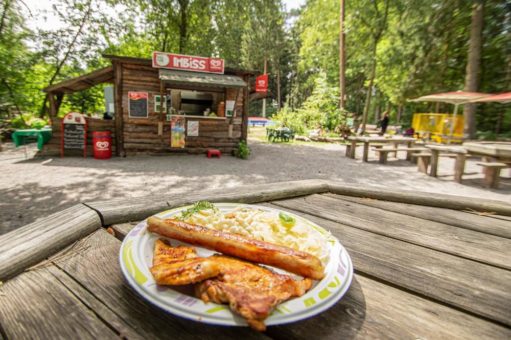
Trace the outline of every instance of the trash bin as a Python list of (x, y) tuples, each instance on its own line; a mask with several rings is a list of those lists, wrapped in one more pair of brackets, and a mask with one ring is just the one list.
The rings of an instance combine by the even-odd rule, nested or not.
[(95, 159), (107, 159), (111, 158), (112, 154), (112, 137), (110, 131), (93, 131), (92, 133), (93, 155)]

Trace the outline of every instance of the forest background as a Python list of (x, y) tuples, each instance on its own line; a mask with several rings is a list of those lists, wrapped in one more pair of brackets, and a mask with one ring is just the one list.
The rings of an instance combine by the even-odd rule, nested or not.
[[(287, 11), (280, 0), (55, 0), (50, 13), (33, 13), (24, 0), (1, 0), (0, 7), (0, 117), (8, 117), (12, 127), (38, 126), (45, 124), (48, 103), (42, 89), (52, 84), (109, 65), (102, 53), (149, 58), (153, 50), (224, 58), (228, 67), (251, 69), (262, 73), (265, 59), (268, 63), (270, 87), (266, 113), (301, 133), (319, 126), (332, 133), (347, 117), (339, 109), (339, 0), (307, 0), (300, 8)], [(480, 43), (480, 61), (477, 65), (478, 91), (492, 93), (511, 90), (511, 0), (348, 0), (346, 4), (345, 28), (346, 36), (346, 111), (357, 118), (367, 111), (369, 124), (377, 122), (384, 111), (390, 111), (392, 122), (408, 126), (414, 112), (452, 112), (452, 105), (433, 103), (409, 103), (408, 99), (432, 93), (461, 90), (465, 88), (470, 43)], [(499, 104), (479, 104), (476, 113), (478, 137), (496, 138), (497, 133), (511, 138), (511, 107)], [(78, 111), (90, 114), (104, 112), (103, 88), (97, 86), (86, 91), (66, 96), (60, 112)], [(59, 25), (44, 29), (28, 29), (27, 20), (42, 15), (59, 18)], [(474, 37), (470, 30), (474, 23), (474, 6), (482, 6), (481, 34)], [(251, 115), (260, 115), (262, 100), (251, 102)]]

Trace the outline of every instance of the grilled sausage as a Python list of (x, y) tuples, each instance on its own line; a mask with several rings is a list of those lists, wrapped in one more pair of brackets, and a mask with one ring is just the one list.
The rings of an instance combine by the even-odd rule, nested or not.
[(286, 247), (262, 241), (251, 239), (238, 235), (183, 222), (175, 219), (161, 219), (153, 216), (148, 219), (148, 230), (166, 237), (178, 240), (220, 252), (227, 255), (233, 256), (250, 261), (273, 266), (301, 276), (318, 280), (324, 278), (324, 268), (320, 260), (313, 255)]

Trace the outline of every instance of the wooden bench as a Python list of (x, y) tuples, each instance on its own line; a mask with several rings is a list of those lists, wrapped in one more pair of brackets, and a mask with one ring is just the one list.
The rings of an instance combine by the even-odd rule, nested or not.
[(428, 167), (429, 166), (432, 155), (429, 153), (425, 152), (422, 152), (418, 153), (413, 153), (411, 157), (417, 159), (418, 171), (425, 173), (427, 173)]
[(379, 154), (379, 163), (384, 164), (387, 162), (388, 153), (395, 152), (399, 151), (398, 150), (397, 148), (391, 147), (376, 147), (371, 149)]
[(484, 183), (486, 187), (491, 188), (498, 188), (500, 176), (501, 169), (510, 167), (511, 166), (505, 163), (493, 162), (479, 162), (475, 164), (483, 167), (483, 171), (485, 175), (484, 179)]
[(406, 151), (406, 160), (409, 160), (409, 162), (412, 158), (412, 152), (421, 152), (428, 151), (428, 149), (424, 147), (417, 146), (413, 146), (411, 147), (404, 147), (398, 148), (398, 151)]

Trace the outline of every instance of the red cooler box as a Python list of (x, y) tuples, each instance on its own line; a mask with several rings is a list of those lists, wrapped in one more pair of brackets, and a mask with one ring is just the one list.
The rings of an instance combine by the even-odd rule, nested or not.
[(111, 158), (112, 154), (112, 139), (110, 131), (93, 131), (92, 133), (93, 155), (95, 159), (107, 159)]

